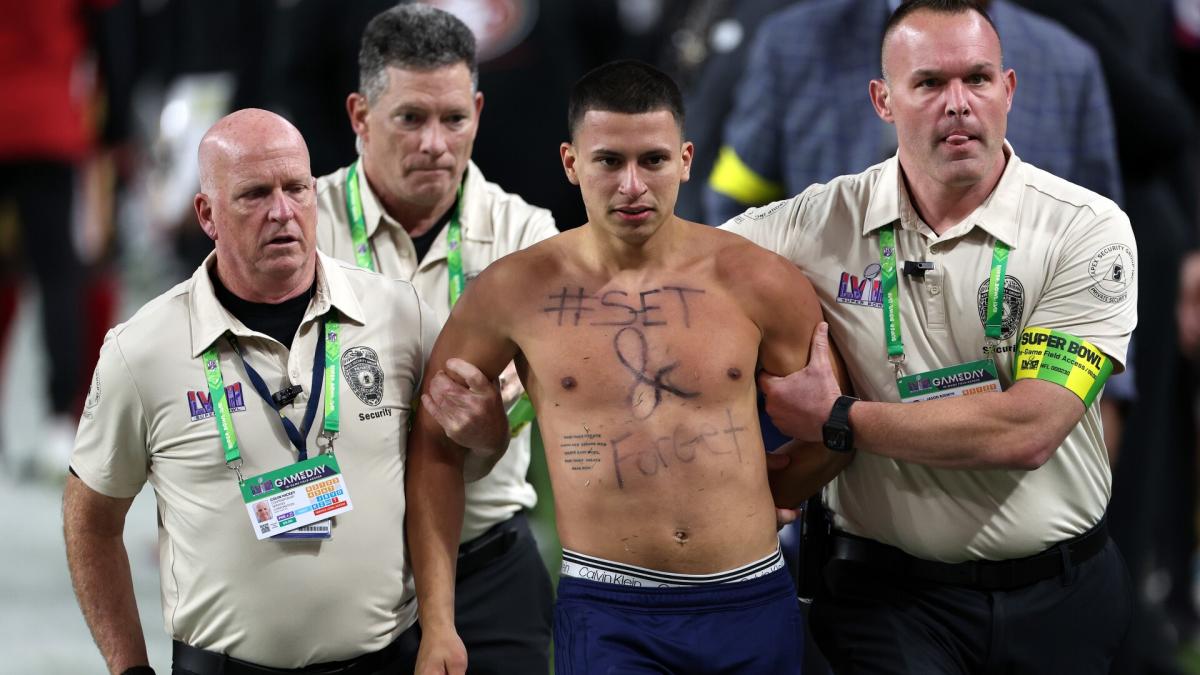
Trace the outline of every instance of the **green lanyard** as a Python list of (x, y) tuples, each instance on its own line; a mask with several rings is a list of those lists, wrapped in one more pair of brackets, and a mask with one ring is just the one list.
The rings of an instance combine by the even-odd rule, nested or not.
[(447, 260), (449, 283), (449, 302), (451, 309), (455, 306), (465, 287), (462, 259), (462, 242), (460, 222), (462, 199), (462, 184), (460, 183), (457, 194), (455, 212), (447, 228), (447, 241), (448, 245)]
[[(346, 198), (352, 241), (357, 267), (375, 271), (374, 265), (366, 232), (365, 219), (357, 176), (361, 160), (357, 160), (348, 170), (346, 181)], [(448, 248), (447, 259), (449, 282), (449, 300), (451, 308), (455, 305), (465, 286), (462, 262), (462, 241), (460, 221), (463, 187), (461, 182), (458, 188), (454, 213), (447, 227), (447, 236)]]
[(361, 268), (375, 271), (367, 237), (365, 219), (358, 179), (358, 168), (361, 161), (357, 161), (350, 166), (347, 173), (346, 184), (346, 197), (347, 209), (350, 220), (350, 227), (353, 246), (357, 265)]
[[(233, 425), (225, 390), (216, 341), (201, 356), (201, 362), (205, 372), (213, 411), (227, 467), (235, 471), (240, 485), (244, 481), (241, 472), (242, 460), (236, 431)], [(326, 334), (324, 396), (325, 410), (322, 435), (328, 439), (331, 453), (333, 440), (339, 433), (339, 394), (338, 389), (340, 352), (339, 323), (335, 320), (328, 320), (323, 323)]]
[(993, 249), (993, 254), (989, 278), (986, 309), (985, 336), (993, 346), (1002, 338), (1004, 284), (1009, 250), (1008, 245), (996, 239)]
[(896, 254), (894, 225), (880, 231), (879, 239), (882, 293), (882, 307), (884, 318), (884, 329), (888, 358), (899, 372), (899, 364), (903, 364), (904, 356), (899, 309), (898, 284), (896, 265)]
[[(879, 230), (879, 240), (881, 275), (882, 306), (884, 321), (884, 331), (888, 358), (899, 376), (905, 359), (900, 317), (897, 270), (896, 266), (895, 225)], [(1002, 337), (1003, 305), (1003, 285), (1006, 274), (1009, 246), (997, 239), (994, 244), (988, 286), (986, 306), (985, 337), (990, 345), (996, 344)]]

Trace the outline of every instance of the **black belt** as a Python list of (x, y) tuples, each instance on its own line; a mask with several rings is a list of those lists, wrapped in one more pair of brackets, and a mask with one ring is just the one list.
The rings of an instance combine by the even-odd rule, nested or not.
[(509, 519), (493, 526), (483, 534), (460, 545), (456, 565), (456, 579), (462, 579), (484, 568), (508, 552), (523, 534), (529, 535), (528, 523), (525, 514), (519, 512)]
[(988, 591), (1010, 590), (1022, 587), (1057, 576), (1086, 561), (1101, 551), (1108, 540), (1105, 518), (1083, 534), (1055, 545), (1038, 554), (1022, 558), (998, 561), (983, 560), (949, 563), (926, 560), (912, 556), (899, 549), (868, 539), (840, 532), (834, 532), (833, 559), (862, 563), (903, 576), (919, 580), (967, 587)]
[(172, 655), (174, 668), (201, 675), (365, 675), (380, 672), (406, 650), (415, 656), (420, 637), (415, 624), (403, 632), (390, 644), (381, 650), (343, 661), (321, 663), (294, 669), (268, 667), (236, 659), (223, 654), (194, 647), (177, 640), (173, 641)]

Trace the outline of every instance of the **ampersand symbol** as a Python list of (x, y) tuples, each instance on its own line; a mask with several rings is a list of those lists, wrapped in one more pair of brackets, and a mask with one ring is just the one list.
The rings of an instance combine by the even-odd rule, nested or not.
[[(664, 391), (684, 399), (691, 399), (700, 396), (699, 392), (691, 392), (680, 389), (668, 381), (668, 375), (678, 367), (678, 362), (673, 362), (655, 370), (652, 375), (648, 372), (649, 348), (648, 343), (644, 335), (638, 328), (626, 327), (616, 333), (613, 344), (618, 360), (634, 377), (634, 382), (628, 399), (637, 419), (646, 419), (655, 411), (662, 400)], [(650, 387), (653, 397), (648, 399), (646, 387)], [(622, 339), (627, 333), (631, 333), (631, 338)]]

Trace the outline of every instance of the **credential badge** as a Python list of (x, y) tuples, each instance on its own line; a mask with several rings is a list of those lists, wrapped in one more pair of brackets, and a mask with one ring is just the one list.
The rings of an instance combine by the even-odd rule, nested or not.
[(383, 398), (384, 378), (377, 353), (369, 347), (359, 346), (348, 349), (343, 353), (341, 364), (343, 376), (356, 396), (364, 403), (373, 407), (379, 405)]

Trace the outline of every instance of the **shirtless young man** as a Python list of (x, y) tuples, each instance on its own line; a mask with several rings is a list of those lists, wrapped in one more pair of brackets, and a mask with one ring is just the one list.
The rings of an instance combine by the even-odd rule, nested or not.
[[(458, 423), (453, 410), (496, 399), (491, 380), (513, 359), (536, 409), (551, 473), (564, 560), (555, 615), (556, 673), (614, 672), (639, 666), (685, 673), (796, 673), (800, 670), (799, 614), (794, 588), (783, 569), (755, 404), (755, 372), (789, 373), (804, 366), (820, 309), (808, 280), (789, 262), (738, 237), (677, 218), (673, 211), (680, 183), (688, 179), (693, 146), (683, 140), (682, 98), (670, 78), (645, 64), (626, 61), (601, 66), (578, 81), (568, 110), (572, 141), (560, 147), (567, 179), (580, 186), (589, 218), (587, 224), (495, 262), (472, 282), (437, 339), (428, 372), (444, 371), (430, 380), (410, 441), (407, 482), (408, 528), (423, 636), (417, 673), (461, 673), (466, 659), (453, 624), (454, 557), (462, 515), (463, 472), (472, 480), (497, 457), (451, 445), (442, 432)], [(847, 461), (817, 448), (794, 455), (792, 471), (811, 493)]]

